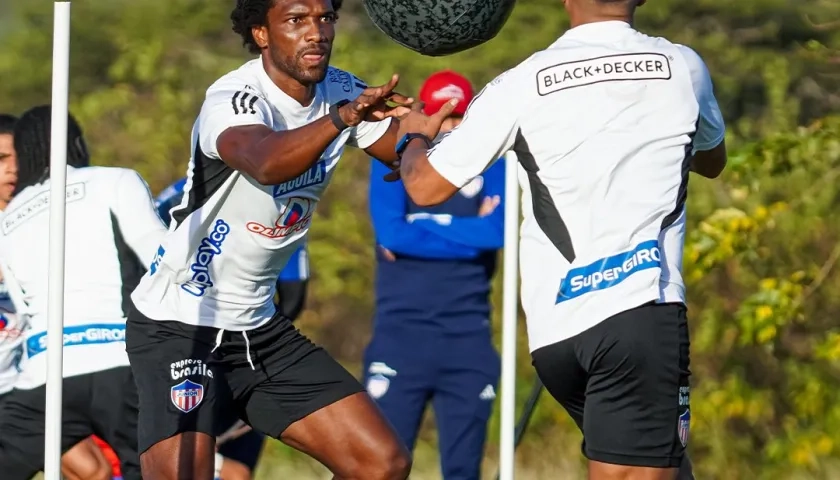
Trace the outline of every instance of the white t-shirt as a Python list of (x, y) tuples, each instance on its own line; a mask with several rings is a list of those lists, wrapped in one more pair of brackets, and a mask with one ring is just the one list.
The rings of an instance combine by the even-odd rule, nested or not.
[(221, 78), (208, 89), (205, 101), (193, 129), (191, 142), (194, 147), (181, 205), (172, 209), (172, 223), (153, 263), (132, 296), (138, 310), (151, 319), (179, 321), (188, 324), (243, 331), (258, 327), (270, 319), (276, 310), (273, 301), (278, 274), (305, 239), (318, 201), (333, 175), (346, 144), (367, 148), (378, 140), (387, 130), (390, 122), (364, 122), (339, 134), (313, 166), (301, 176), (278, 185), (263, 186), (246, 174), (232, 169), (221, 160), (217, 148), (218, 136), (229, 127), (260, 124), (277, 131), (299, 128), (327, 115), (330, 105), (344, 99), (355, 99), (366, 86), (350, 74), (330, 67), (326, 80), (317, 85), (315, 97), (310, 106), (302, 106), (276, 86), (265, 72), (258, 58)]
[[(67, 174), (65, 249), (64, 376), (69, 377), (129, 365), (124, 343), (126, 314), (130, 305), (129, 295), (149, 264), (166, 229), (156, 212), (149, 189), (137, 172), (125, 168), (92, 167), (78, 168), (68, 167)], [(27, 313), (29, 326), (25, 333), (26, 360), (14, 388), (32, 389), (46, 382), (46, 347), (49, 257), (50, 185), (48, 181), (24, 189), (12, 200), (0, 222), (0, 267), (10, 289), (12, 280), (18, 286), (11, 292), (18, 313)]]
[(690, 157), (694, 150), (710, 150), (724, 138), (724, 124), (714, 95), (710, 75), (701, 59), (692, 49), (640, 33), (623, 21), (590, 23), (569, 30), (554, 43), (493, 80), (473, 100), (462, 123), (428, 152), (431, 165), (450, 182), (460, 188), (509, 150), (517, 152), (524, 219), (521, 229), (520, 254), (523, 308), (526, 312), (531, 351), (573, 336), (614, 315), (650, 301), (684, 302), (685, 296), (681, 267), (685, 227), (685, 205)]

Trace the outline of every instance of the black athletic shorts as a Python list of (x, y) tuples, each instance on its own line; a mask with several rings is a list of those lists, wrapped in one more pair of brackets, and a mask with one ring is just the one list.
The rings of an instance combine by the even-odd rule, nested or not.
[(681, 304), (659, 304), (649, 303), (616, 315), (574, 337), (538, 349), (532, 353), (533, 362), (539, 377), (549, 392), (569, 413), (583, 433), (583, 454), (590, 460), (612, 464), (666, 468), (679, 466), (684, 455), (688, 437), (690, 416), (689, 403), (689, 336), (685, 306)]
[[(137, 444), (137, 393), (130, 367), (119, 367), (104, 371), (64, 378), (62, 393), (62, 453), (95, 434), (109, 444), (120, 459), (123, 478), (127, 480), (141, 480)], [(14, 390), (3, 398), (3, 414), (0, 418), (0, 477), (4, 480), (28, 480), (44, 468), (45, 416), (45, 385), (31, 390)]]
[(278, 315), (261, 327), (245, 332), (227, 331), (209, 327), (198, 327), (175, 321), (157, 321), (149, 319), (132, 307), (127, 320), (126, 339), (127, 350), (139, 391), (139, 452), (144, 452), (156, 443), (183, 432), (200, 432), (216, 437), (223, 432), (225, 420), (232, 411), (256, 430), (277, 439), (288, 426), (314, 412), (350, 395), (365, 391), (364, 387), (326, 352), (302, 335), (287, 318)]

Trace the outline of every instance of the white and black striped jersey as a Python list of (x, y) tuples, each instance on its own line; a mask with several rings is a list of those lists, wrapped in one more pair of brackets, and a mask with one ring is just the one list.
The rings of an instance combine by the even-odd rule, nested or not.
[(521, 227), (520, 253), (523, 307), (526, 313), (531, 350), (571, 337), (616, 314), (651, 301), (685, 302), (681, 268), (685, 226), (685, 206), (690, 158), (696, 150), (711, 150), (724, 139), (724, 125), (705, 63), (692, 49), (638, 32), (625, 22), (607, 21), (572, 27), (552, 45), (496, 78), (477, 95), (469, 107), (463, 123), (429, 151), (430, 162), (439, 173), (457, 187), (465, 185), (504, 153), (512, 149), (518, 156), (524, 221)]
[[(64, 342), (64, 376), (68, 377), (128, 365), (124, 342), (126, 317), (130, 306), (130, 294), (151, 262), (165, 231), (165, 226), (157, 214), (147, 185), (137, 172), (126, 168), (94, 167), (76, 168), (68, 166), (66, 196)], [(49, 259), (50, 180), (24, 189), (9, 204), (0, 222), (0, 266), (18, 313), (27, 315), (29, 326), (24, 332), (26, 360), (14, 386), (20, 389), (32, 389), (46, 382), (46, 349)]]
[(341, 133), (308, 171), (298, 177), (277, 185), (262, 185), (248, 175), (230, 168), (217, 152), (217, 141), (222, 131), (235, 126), (261, 124), (277, 131), (299, 128), (328, 114), (329, 106), (344, 99), (353, 100), (367, 87), (350, 73), (330, 67), (326, 79), (317, 85), (315, 97), (310, 105), (302, 106), (276, 86), (267, 75), (259, 58), (220, 78), (210, 87), (192, 133), (193, 154), (189, 164), (183, 198), (179, 206), (172, 209), (172, 223), (154, 261), (132, 296), (136, 307), (147, 317), (158, 320), (176, 320), (184, 323), (240, 331), (256, 328), (271, 318), (276, 310), (273, 301), (278, 275), (291, 257), (305, 241), (316, 206), (331, 178), (347, 144), (367, 149), (387, 131), (390, 122), (364, 122)]

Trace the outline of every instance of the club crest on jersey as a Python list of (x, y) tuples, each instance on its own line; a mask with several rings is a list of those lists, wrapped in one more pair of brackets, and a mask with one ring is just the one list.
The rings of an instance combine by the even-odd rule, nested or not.
[(326, 160), (320, 160), (300, 176), (292, 180), (273, 186), (272, 190), (272, 194), (274, 198), (280, 197), (295, 191), (315, 185), (321, 184), (325, 181), (327, 173), (326, 168)]
[(310, 199), (298, 197), (292, 197), (284, 200), (284, 204), (280, 215), (273, 226), (267, 226), (255, 221), (246, 223), (246, 228), (251, 232), (269, 238), (277, 239), (286, 237), (306, 229), (311, 222), (312, 215), (314, 210), (314, 201)]
[(686, 409), (679, 417), (678, 424), (678, 433), (680, 441), (683, 447), (687, 446), (689, 434), (690, 426), (690, 409)]
[(177, 409), (185, 413), (187, 413), (197, 408), (203, 399), (204, 393), (204, 387), (190, 380), (184, 380), (183, 382), (171, 387), (171, 400)]
[(483, 177), (480, 176), (475, 178), (463, 187), (461, 188), (460, 193), (464, 196), (468, 198), (472, 198), (479, 194), (483, 186)]

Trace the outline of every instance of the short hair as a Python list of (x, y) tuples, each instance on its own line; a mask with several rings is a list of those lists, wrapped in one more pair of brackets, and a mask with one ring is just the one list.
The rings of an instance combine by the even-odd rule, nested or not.
[(0, 114), (0, 134), (13, 134), (14, 128), (17, 122), (18, 118), (10, 114)]
[[(266, 25), (268, 12), (274, 5), (277, 0), (236, 0), (236, 5), (231, 13), (230, 17), (233, 31), (242, 37), (243, 45), (251, 54), (259, 54), (261, 50), (252, 35), (252, 28)], [(338, 12), (343, 4), (343, 0), (332, 0), (333, 10)]]
[[(50, 105), (41, 105), (26, 111), (17, 122), (14, 129), (14, 145), (18, 161), (18, 181), (17, 188), (18, 192), (29, 186), (44, 182), (49, 177), (52, 109)], [(89, 156), (80, 125), (72, 115), (68, 113), (67, 132), (67, 165), (75, 167), (85, 167), (89, 165)]]

